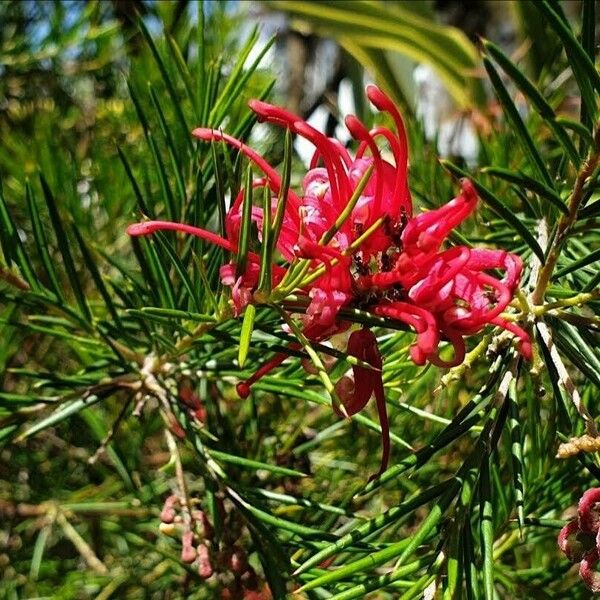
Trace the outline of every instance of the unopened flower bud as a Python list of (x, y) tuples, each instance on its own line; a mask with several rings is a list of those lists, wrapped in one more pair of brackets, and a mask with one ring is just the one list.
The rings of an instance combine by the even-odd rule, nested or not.
[(161, 522), (159, 526), (159, 530), (162, 534), (167, 536), (172, 537), (176, 534), (177, 528), (175, 524), (171, 523), (169, 523)]
[(196, 559), (197, 554), (196, 550), (193, 545), (194, 539), (194, 535), (192, 531), (187, 531), (182, 534), (182, 545), (181, 558), (182, 562), (190, 564)]
[(192, 546), (187, 546), (182, 548), (181, 555), (181, 561), (185, 563), (189, 564), (193, 563), (197, 556), (196, 549)]
[(164, 523), (173, 523), (175, 519), (176, 515), (174, 507), (180, 503), (179, 498), (175, 495), (171, 495), (166, 499), (164, 504), (160, 516), (160, 520)]
[(229, 561), (229, 565), (233, 573), (240, 574), (245, 572), (248, 566), (247, 559), (243, 550), (236, 548), (231, 555)]
[(211, 577), (214, 571), (211, 563), (209, 551), (206, 545), (200, 544), (197, 549), (198, 565), (198, 573), (203, 579), (207, 579)]
[(160, 519), (162, 523), (169, 524), (173, 523), (175, 519), (176, 515), (175, 511), (172, 509), (163, 509), (160, 515)]

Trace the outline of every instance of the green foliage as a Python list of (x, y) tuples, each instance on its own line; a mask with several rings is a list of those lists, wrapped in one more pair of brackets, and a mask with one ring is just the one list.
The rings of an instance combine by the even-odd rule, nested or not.
[[(308, 342), (284, 308), (302, 309), (302, 298), (289, 294), (234, 316), (218, 272), (228, 253), (201, 240), (168, 233), (130, 240), (124, 227), (144, 217), (177, 220), (222, 233), (226, 206), (253, 173), (230, 148), (196, 142), (189, 133), (195, 125), (218, 127), (247, 140), (255, 123), (244, 101), (270, 94), (274, 76), (260, 62), (268, 48), (257, 49), (257, 30), (240, 40), (238, 22), (219, 5), (184, 7), (185, 19), (163, 2), (131, 30), (103, 3), (84, 4), (72, 25), (62, 29), (64, 4), (40, 5), (52, 22), (47, 37), (32, 39), (18, 22), (29, 17), (18, 2), (0, 8), (19, 34), (2, 25), (2, 67), (28, 94), (11, 98), (0, 114), (0, 245), (0, 311), (2, 387), (0, 394), (0, 594), (4, 597), (124, 598), (151, 597), (214, 598), (233, 581), (226, 550), (240, 545), (275, 599), (285, 598), (296, 586), (304, 598), (414, 598), (435, 592), (439, 598), (588, 598), (555, 545), (566, 511), (600, 476), (596, 453), (581, 452), (564, 460), (555, 458), (559, 442), (586, 433), (594, 437), (600, 379), (598, 270), (599, 78), (593, 62), (594, 9), (585, 1), (580, 25), (568, 23), (557, 2), (531, 3), (564, 52), (530, 72), (489, 41), (482, 41), (483, 64), (502, 115), (481, 103), (480, 167), (470, 170), (457, 159), (440, 162), (416, 123), (411, 123), (411, 192), (423, 210), (448, 201), (456, 187), (450, 175), (471, 177), (482, 199), (478, 215), (457, 234), (461, 243), (499, 247), (520, 253), (526, 265), (520, 298), (511, 305), (511, 317), (530, 329), (536, 348), (533, 364), (526, 363), (497, 329), (471, 340), (466, 362), (440, 377), (438, 369), (414, 366), (408, 355), (414, 334), (358, 309), (346, 309), (343, 318), (375, 328), (385, 360), (383, 374), (392, 430), (392, 465), (379, 479), (368, 482), (379, 461), (379, 431), (373, 410), (339, 420), (331, 410), (334, 383), (354, 362), (342, 350)], [(470, 81), (464, 70), (479, 61), (464, 38), (400, 7), (361, 1), (351, 14), (338, 3), (286, 4), (298, 18), (318, 9), (321, 32), (340, 31), (339, 13), (346, 14), (340, 43), (372, 67), (382, 50), (370, 38), (383, 33), (391, 46), (435, 64), (456, 96)], [(207, 581), (180, 559), (181, 541), (159, 529), (161, 505), (170, 493), (186, 497), (211, 518), (216, 575)], [(300, 176), (288, 134), (283, 144), (283, 185), (274, 219), (259, 244), (246, 210), (236, 264), (254, 250), (270, 265), (289, 187)], [(248, 400), (238, 399), (233, 384), (282, 350), (290, 359), (256, 384)], [(34, 96), (23, 82), (39, 66), (42, 94)], [(270, 299), (269, 268), (260, 275), (260, 293)], [(73, 47), (82, 52), (71, 71), (64, 66)], [(88, 83), (94, 90), (82, 96), (65, 93)], [(303, 280), (309, 266), (300, 264), (292, 279)], [(313, 377), (301, 365), (309, 359), (316, 368)], [(253, 202), (266, 206), (271, 198), (257, 194)]]

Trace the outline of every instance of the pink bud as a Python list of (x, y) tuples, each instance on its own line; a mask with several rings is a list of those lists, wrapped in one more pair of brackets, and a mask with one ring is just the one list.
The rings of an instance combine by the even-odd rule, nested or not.
[(200, 544), (197, 549), (198, 563), (198, 573), (203, 579), (207, 579), (211, 577), (214, 571), (213, 567), (211, 563), (209, 550), (206, 545)]
[(181, 561), (187, 564), (193, 563), (197, 556), (196, 549), (192, 546), (187, 546), (182, 548), (181, 555)]
[(600, 524), (600, 488), (591, 488), (584, 493), (579, 502), (578, 509), (579, 526), (581, 530), (593, 533), (599, 532)]
[(230, 567), (233, 572), (237, 574), (240, 574), (246, 571), (248, 564), (245, 554), (241, 549), (237, 548), (231, 555), (230, 560)]
[(582, 532), (579, 527), (577, 520), (573, 520), (563, 527), (560, 532), (558, 538), (558, 544), (560, 549), (564, 553), (568, 560), (574, 563), (582, 560), (582, 558), (594, 548), (594, 539), (592, 535), (586, 532)]
[(600, 593), (600, 574), (595, 571), (594, 568), (600, 557), (597, 550), (593, 550), (584, 556), (585, 557), (581, 560), (579, 572), (582, 579), (586, 586), (594, 593)]
[(160, 519), (163, 523), (167, 523), (169, 524), (175, 521), (176, 514), (174, 508), (177, 505), (179, 505), (179, 498), (175, 495), (170, 495), (165, 501), (160, 515)]

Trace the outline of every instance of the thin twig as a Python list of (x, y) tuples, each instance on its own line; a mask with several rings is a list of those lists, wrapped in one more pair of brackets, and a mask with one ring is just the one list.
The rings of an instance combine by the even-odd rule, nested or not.
[(62, 512), (58, 512), (56, 516), (56, 521), (61, 527), (65, 535), (73, 544), (91, 569), (102, 575), (108, 574), (108, 568), (101, 562), (92, 549), (71, 524)]
[(88, 460), (88, 464), (92, 465), (96, 463), (99, 457), (105, 452), (108, 445), (112, 440), (120, 424), (125, 417), (127, 411), (135, 395), (131, 394), (123, 405), (117, 416), (100, 445), (92, 456)]
[(583, 403), (582, 399), (569, 374), (554, 344), (551, 333), (547, 325), (543, 322), (537, 322), (537, 329), (548, 351), (553, 364), (556, 369), (559, 376), (559, 383), (570, 397), (575, 408), (586, 424), (586, 430), (588, 434), (593, 437), (598, 437), (599, 433), (592, 417)]
[(171, 432), (167, 427), (164, 431), (168, 447), (175, 465), (175, 471), (179, 492), (178, 496), (182, 512), (184, 527), (186, 531), (191, 530), (192, 526), (191, 506), (184, 472), (177, 444)]
[(567, 202), (568, 213), (560, 218), (553, 242), (545, 263), (540, 270), (536, 285), (531, 297), (533, 305), (539, 305), (543, 303), (544, 296), (561, 253), (562, 246), (577, 218), (578, 211), (585, 196), (585, 184), (600, 162), (600, 126), (594, 132), (594, 144), (587, 159), (578, 173), (573, 190)]

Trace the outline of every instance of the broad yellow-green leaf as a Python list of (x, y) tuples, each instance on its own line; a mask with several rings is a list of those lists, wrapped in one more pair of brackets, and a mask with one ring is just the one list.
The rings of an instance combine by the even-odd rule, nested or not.
[[(268, 0), (268, 5), (288, 13), (292, 18), (292, 26), (299, 30), (312, 32), (337, 39), (343, 47), (360, 61), (372, 50), (386, 50), (398, 53), (416, 61), (433, 67), (458, 105), (464, 107), (475, 104), (481, 96), (481, 85), (472, 75), (479, 63), (476, 49), (463, 32), (453, 27), (438, 25), (420, 15), (407, 3), (390, 5), (376, 0), (352, 0), (303, 2), (294, 0)], [(378, 78), (389, 75), (378, 69), (373, 74)], [(383, 86), (389, 89), (398, 83), (389, 81)]]

